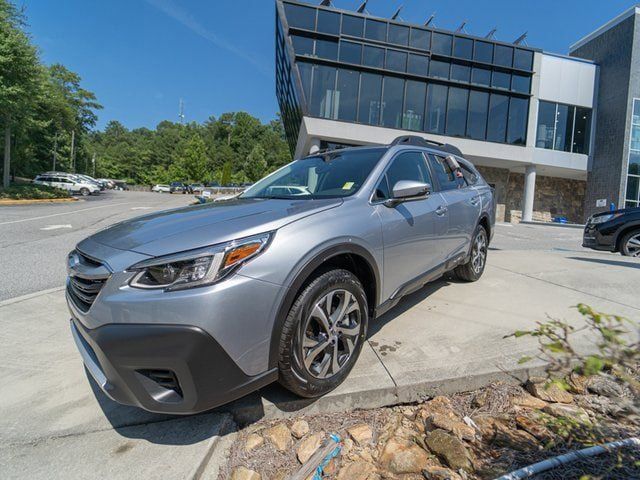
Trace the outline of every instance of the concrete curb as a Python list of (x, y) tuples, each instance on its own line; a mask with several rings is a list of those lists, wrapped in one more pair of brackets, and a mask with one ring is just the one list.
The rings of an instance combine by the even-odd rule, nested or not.
[(65, 288), (63, 285), (62, 287), (58, 287), (28, 294), (22, 296), (11, 298), (6, 300), (0, 301), (0, 308), (9, 305), (22, 302), (48, 294), (64, 290)]
[(217, 450), (217, 448), (221, 441), (222, 437), (235, 431), (237, 428), (232, 416), (228, 414), (224, 414), (224, 419), (221, 421), (221, 425), (218, 434), (209, 439), (205, 455), (186, 477), (190, 480), (198, 480), (202, 478), (212, 457)]
[(0, 200), (0, 206), (9, 206), (32, 205), (36, 204), (57, 203), (67, 203), (76, 202), (80, 200), (76, 198), (61, 198), (59, 199), (40, 199), (18, 200)]
[(584, 229), (585, 225), (581, 224), (564, 224), (552, 222), (547, 222), (527, 221), (521, 221), (520, 224), (538, 226), (548, 226), (566, 228), (580, 229)]

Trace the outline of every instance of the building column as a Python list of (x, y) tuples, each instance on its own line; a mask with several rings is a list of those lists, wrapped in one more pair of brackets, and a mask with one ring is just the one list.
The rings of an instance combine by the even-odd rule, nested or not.
[(309, 154), (313, 155), (319, 151), (320, 151), (321, 142), (320, 139), (316, 138), (311, 138), (310, 143)]
[(524, 187), (523, 198), (522, 221), (532, 221), (535, 194), (536, 172), (536, 165), (528, 165), (525, 169)]

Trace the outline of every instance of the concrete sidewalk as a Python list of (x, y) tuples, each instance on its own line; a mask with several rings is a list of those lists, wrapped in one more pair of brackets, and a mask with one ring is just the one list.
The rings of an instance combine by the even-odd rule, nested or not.
[(316, 401), (300, 400), (274, 385), (223, 408), (199, 416), (180, 418), (151, 414), (111, 402), (88, 380), (68, 329), (68, 314), (61, 289), (0, 304), (0, 380), (4, 386), (0, 401), (0, 470), (3, 478), (80, 478), (95, 477), (128, 478), (197, 478), (220, 434), (230, 427), (229, 411), (239, 422), (298, 414), (377, 407), (420, 399), (425, 396), (473, 389), (495, 379), (527, 376), (528, 372), (516, 363), (521, 356), (535, 352), (537, 344), (529, 339), (502, 338), (517, 329), (528, 329), (548, 315), (579, 322), (579, 314), (571, 307), (582, 302), (605, 311), (640, 320), (640, 298), (637, 294), (638, 261), (580, 250), (492, 250), (484, 279), (472, 285), (441, 280), (404, 299), (397, 307), (370, 325), (370, 337), (352, 374), (339, 389)]

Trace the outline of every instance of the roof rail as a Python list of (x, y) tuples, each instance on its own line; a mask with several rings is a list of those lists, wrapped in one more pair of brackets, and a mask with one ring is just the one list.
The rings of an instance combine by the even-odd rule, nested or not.
[(408, 145), (426, 147), (431, 147), (435, 146), (445, 152), (463, 157), (461, 150), (456, 146), (439, 142), (415, 135), (405, 135), (396, 138), (389, 146)]

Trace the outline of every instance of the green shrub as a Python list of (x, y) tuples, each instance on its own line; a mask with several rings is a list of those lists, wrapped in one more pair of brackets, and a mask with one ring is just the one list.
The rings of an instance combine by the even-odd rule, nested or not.
[(25, 184), (19, 185), (15, 184), (6, 189), (0, 188), (0, 199), (22, 200), (39, 199), (52, 199), (67, 198), (71, 196), (68, 191), (60, 189), (42, 185)]

